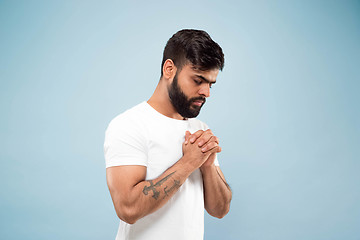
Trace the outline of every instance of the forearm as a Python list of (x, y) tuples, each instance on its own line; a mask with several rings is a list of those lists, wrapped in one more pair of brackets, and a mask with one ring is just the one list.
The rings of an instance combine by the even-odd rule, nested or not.
[(168, 169), (156, 179), (150, 180), (142, 181), (137, 184), (130, 190), (128, 195), (120, 197), (118, 202), (113, 204), (118, 206), (116, 209), (119, 217), (123, 220), (131, 224), (136, 222), (139, 219), (159, 209), (175, 194), (188, 177), (195, 169), (191, 166), (190, 166), (180, 159), (178, 162)]
[(205, 208), (209, 214), (215, 217), (221, 218), (225, 216), (228, 212), (230, 208), (230, 204), (232, 196), (232, 193), (229, 186), (226, 182), (220, 170), (213, 164), (210, 166), (200, 168), (203, 176), (204, 194)]

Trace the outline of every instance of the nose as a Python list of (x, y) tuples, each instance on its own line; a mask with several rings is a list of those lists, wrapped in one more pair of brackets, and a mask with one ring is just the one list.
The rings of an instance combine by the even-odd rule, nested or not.
[(208, 97), (210, 97), (210, 88), (209, 84), (202, 84), (204, 85), (200, 87), (202, 88), (200, 88), (198, 93), (203, 96), (207, 98)]

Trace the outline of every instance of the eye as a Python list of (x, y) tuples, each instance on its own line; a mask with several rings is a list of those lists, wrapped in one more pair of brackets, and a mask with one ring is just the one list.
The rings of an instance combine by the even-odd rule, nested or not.
[(198, 85), (199, 85), (203, 82), (195, 79), (194, 78), (194, 82)]

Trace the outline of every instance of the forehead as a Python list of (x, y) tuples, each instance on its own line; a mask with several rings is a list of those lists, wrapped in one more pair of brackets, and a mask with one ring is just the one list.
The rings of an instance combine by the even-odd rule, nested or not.
[(189, 64), (185, 64), (181, 70), (181, 73), (185, 74), (191, 77), (198, 77), (200, 76), (212, 82), (215, 82), (218, 74), (219, 73), (219, 69), (202, 70), (199, 69), (194, 66), (195, 65)]

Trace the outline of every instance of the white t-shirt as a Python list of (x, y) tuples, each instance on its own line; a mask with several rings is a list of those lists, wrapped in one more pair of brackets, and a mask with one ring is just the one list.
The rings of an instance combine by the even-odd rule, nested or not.
[[(164, 116), (151, 107), (147, 102), (143, 102), (121, 114), (114, 118), (110, 123), (106, 131), (104, 147), (106, 167), (125, 165), (141, 165), (147, 167), (146, 180), (155, 179), (175, 163), (183, 156), (182, 149), (182, 145), (184, 141), (185, 133), (188, 129), (192, 134), (198, 130), (204, 130), (208, 129), (207, 125), (196, 119), (178, 120)], [(196, 240), (203, 239), (204, 223), (204, 205), (202, 176), (200, 170), (198, 169), (193, 172), (179, 189), (167, 203), (161, 208), (155, 212), (140, 219), (134, 224), (128, 224), (121, 220), (116, 238), (116, 240), (143, 240), (161, 239), (184, 240)], [(215, 159), (215, 165), (219, 165), (217, 159)]]

